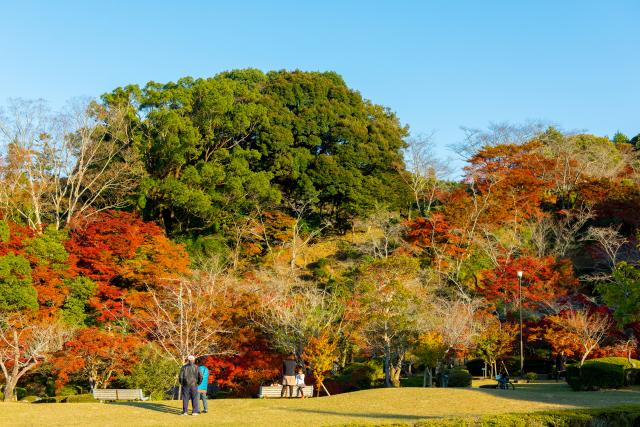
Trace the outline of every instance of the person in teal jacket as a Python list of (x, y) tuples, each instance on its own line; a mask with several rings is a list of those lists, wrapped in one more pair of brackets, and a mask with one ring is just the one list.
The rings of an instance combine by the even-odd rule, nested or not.
[(200, 361), (198, 368), (202, 375), (202, 380), (198, 386), (199, 399), (202, 400), (203, 408), (203, 413), (208, 413), (208, 407), (207, 394), (209, 373), (208, 368)]

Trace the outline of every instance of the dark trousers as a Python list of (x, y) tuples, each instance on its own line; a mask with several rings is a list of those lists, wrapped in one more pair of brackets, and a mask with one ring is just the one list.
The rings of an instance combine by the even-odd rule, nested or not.
[(302, 396), (300, 397), (304, 397), (304, 385), (299, 385), (297, 386), (296, 397)]
[(192, 409), (192, 413), (199, 413), (199, 394), (196, 386), (183, 386), (182, 391), (183, 413), (188, 413), (188, 407), (189, 401), (191, 401)]

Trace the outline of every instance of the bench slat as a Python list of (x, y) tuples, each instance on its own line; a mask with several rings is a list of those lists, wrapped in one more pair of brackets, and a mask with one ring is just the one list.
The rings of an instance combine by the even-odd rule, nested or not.
[(141, 389), (94, 389), (93, 394), (94, 398), (98, 400), (146, 400)]
[[(258, 397), (262, 398), (267, 397), (281, 397), (282, 386), (261, 386)], [(303, 393), (305, 397), (313, 397), (313, 393), (314, 387), (310, 385), (308, 385), (303, 388)], [(294, 386), (293, 396), (294, 398), (298, 387)], [(288, 397), (288, 391), (287, 394)]]

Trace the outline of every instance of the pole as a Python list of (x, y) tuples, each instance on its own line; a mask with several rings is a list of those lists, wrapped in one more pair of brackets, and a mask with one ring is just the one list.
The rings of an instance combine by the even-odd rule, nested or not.
[(523, 343), (523, 328), (522, 305), (522, 277), (520, 274), (518, 278), (519, 282), (519, 316), (520, 338), (520, 378), (524, 378), (524, 366)]

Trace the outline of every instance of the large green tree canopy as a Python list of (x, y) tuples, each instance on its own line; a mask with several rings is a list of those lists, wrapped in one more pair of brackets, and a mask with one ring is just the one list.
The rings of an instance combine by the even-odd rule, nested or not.
[(404, 199), (405, 190), (397, 175), (404, 167), (400, 150), (408, 130), (390, 110), (362, 98), (359, 92), (349, 88), (338, 74), (331, 72), (278, 71), (265, 74), (256, 69), (228, 71), (206, 79), (185, 78), (166, 84), (150, 82), (143, 88), (134, 85), (116, 89), (102, 97), (106, 105), (129, 108), (133, 139), (145, 164), (147, 176), (142, 184), (139, 205), (147, 219), (160, 219), (172, 235), (215, 232), (236, 216), (246, 214), (257, 205), (273, 207), (294, 201), (306, 203), (315, 216), (332, 220), (343, 227), (349, 219), (370, 209), (376, 201), (398, 206)]

